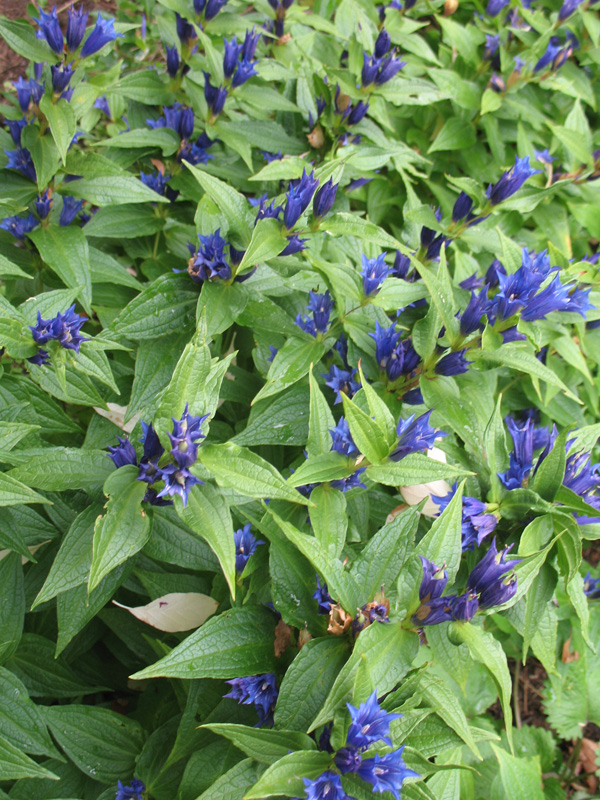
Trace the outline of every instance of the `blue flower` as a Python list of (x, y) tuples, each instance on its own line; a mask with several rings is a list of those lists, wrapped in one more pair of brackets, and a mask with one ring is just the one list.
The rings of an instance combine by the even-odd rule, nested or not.
[(236, 88), (242, 85), (252, 77), (258, 74), (256, 70), (256, 62), (247, 61), (244, 57), (239, 63), (232, 80), (232, 87)]
[(317, 587), (316, 591), (312, 595), (313, 599), (317, 600), (318, 604), (318, 613), (322, 615), (328, 616), (330, 612), (330, 609), (334, 602), (328, 592), (328, 588), (326, 583), (321, 584), (318, 574), (316, 577)]
[(52, 65), (51, 68), (52, 82), (53, 92), (56, 94), (60, 94), (66, 91), (74, 73), (74, 71), (72, 67), (68, 65), (64, 66), (58, 66)]
[(62, 227), (71, 224), (79, 212), (82, 210), (84, 201), (82, 200), (77, 200), (71, 196), (63, 196), (63, 205), (60, 216), (59, 223)]
[(378, 257), (370, 259), (363, 254), (362, 257), (362, 269), (361, 273), (363, 289), (365, 296), (371, 296), (377, 294), (383, 282), (390, 273), (391, 269), (384, 261), (386, 253), (382, 253)]
[(396, 252), (394, 263), (392, 267), (391, 275), (400, 279), (406, 280), (411, 267), (411, 262), (409, 256), (405, 255), (398, 249)]
[(5, 120), (6, 125), (9, 127), (10, 134), (13, 141), (16, 145), (20, 147), (21, 143), (21, 137), (23, 129), (27, 126), (27, 121), (25, 117), (20, 120)]
[[(563, 481), (563, 485), (582, 497), (588, 503), (592, 500), (592, 495), (600, 486), (600, 464), (591, 465), (591, 456), (589, 453), (581, 452), (568, 455)], [(571, 446), (569, 441), (567, 446)]]
[(72, 5), (68, 11), (68, 19), (66, 37), (67, 49), (71, 52), (76, 51), (82, 41), (84, 36), (88, 18), (88, 13), (83, 11), (83, 6), (76, 10)]
[(358, 374), (356, 369), (350, 370), (340, 369), (334, 363), (330, 367), (329, 372), (322, 376), (329, 379), (324, 383), (337, 393), (334, 404), (342, 403), (342, 394), (351, 397), (360, 389), (360, 381), (357, 377)]
[(438, 567), (432, 562), (420, 555), (423, 568), (423, 575), (419, 590), (419, 599), (423, 602), (427, 602), (439, 598), (442, 594), (446, 586), (448, 579), (448, 575), (445, 567)]
[(259, 725), (272, 724), (274, 708), (277, 700), (278, 692), (276, 685), (276, 677), (272, 672), (255, 676), (236, 678), (226, 681), (233, 689), (223, 697), (234, 699), (245, 705), (254, 705), (259, 715)]
[(331, 450), (346, 456), (359, 451), (353, 440), (347, 420), (342, 416), (337, 424), (334, 428), (329, 429), (332, 440)]
[(407, 420), (400, 419), (397, 426), (398, 441), (393, 453), (389, 456), (391, 460), (398, 461), (410, 454), (433, 448), (435, 444), (435, 438), (448, 435), (441, 431), (433, 428), (429, 425), (430, 410), (424, 414), (416, 418), (413, 414)]
[(348, 797), (342, 787), (340, 776), (332, 771), (326, 771), (316, 779), (312, 780), (303, 778), (306, 794), (306, 800), (349, 800)]
[(237, 43), (237, 37), (234, 36), (230, 41), (224, 38), (223, 41), (224, 46), (223, 69), (224, 76), (226, 79), (230, 79), (234, 73), (238, 62), (238, 59), (243, 46)]
[(452, 214), (452, 220), (456, 223), (464, 219), (470, 215), (473, 207), (473, 200), (463, 191), (458, 196), (454, 204)]
[(133, 779), (130, 785), (123, 785), (121, 781), (118, 781), (118, 788), (115, 800), (143, 800), (143, 794), (146, 788), (143, 782), (137, 779)]
[(25, 114), (29, 110), (30, 104), (38, 105), (44, 92), (44, 85), (40, 84), (32, 79), (26, 80), (20, 77), (13, 84), (17, 92), (17, 98), (21, 109)]
[(489, 0), (486, 10), (487, 14), (493, 17), (497, 16), (501, 10), (509, 4), (510, 0)]
[(144, 185), (161, 195), (164, 196), (168, 181), (170, 180), (171, 175), (164, 175), (159, 171), (157, 169), (156, 173), (151, 173), (147, 174), (140, 171), (140, 179)]
[(217, 116), (220, 114), (224, 107), (227, 96), (227, 90), (223, 86), (215, 87), (210, 83), (210, 75), (208, 72), (204, 72), (205, 81), (204, 94), (206, 102), (213, 116)]
[(370, 56), (365, 52), (363, 55), (363, 66), (361, 76), (362, 85), (367, 86), (373, 83), (381, 86), (390, 80), (405, 66), (407, 62), (401, 60), (392, 55), (385, 57)]
[[(230, 264), (225, 255), (225, 247), (229, 244), (220, 235), (220, 228), (214, 233), (206, 236), (198, 234), (200, 244), (197, 250), (192, 252), (192, 257), (189, 262), (188, 272), (193, 280), (199, 283), (204, 281), (217, 279), (224, 280), (230, 280), (232, 276), (232, 270)], [(231, 244), (229, 247), (231, 256)]]
[(8, 162), (5, 168), (17, 170), (29, 179), (35, 182), (37, 178), (34, 164), (29, 150), (24, 148), (19, 148), (12, 151), (4, 151), (8, 158)]
[(357, 124), (364, 118), (367, 113), (370, 105), (361, 100), (355, 106), (348, 106), (346, 117), (346, 121), (349, 126)]
[(176, 78), (180, 65), (180, 57), (176, 46), (169, 47), (165, 45), (167, 72), (171, 78)]
[(271, 153), (264, 150), (260, 150), (261, 155), (266, 163), (271, 163), (274, 161), (284, 159), (280, 149), (277, 153)]
[(462, 374), (468, 371), (468, 367), (472, 362), (468, 361), (465, 356), (466, 350), (461, 350), (449, 353), (441, 358), (437, 363), (435, 367), (436, 374), (451, 376)]
[[(462, 551), (473, 550), (475, 545), (479, 546), (482, 542), (497, 526), (498, 520), (494, 514), (487, 513), (487, 505), (476, 498), (466, 496), (462, 500)], [(449, 493), (444, 496), (431, 495), (432, 500), (439, 506), (440, 514), (446, 508), (454, 496), (456, 489), (456, 482)]]
[(376, 359), (381, 369), (385, 371), (390, 381), (395, 381), (402, 375), (408, 375), (419, 365), (420, 359), (414, 348), (410, 339), (400, 341), (400, 332), (396, 331), (394, 322), (389, 328), (382, 328), (380, 324), (376, 321), (376, 332), (368, 334), (376, 341)]
[(494, 538), (487, 553), (471, 572), (467, 581), (467, 590), (479, 596), (479, 606), (484, 609), (500, 605), (508, 601), (515, 595), (517, 588), (517, 579), (515, 574), (507, 575), (520, 561), (505, 562), (510, 547), (498, 553), (496, 545), (496, 539)]
[(118, 446), (108, 446), (109, 453), (106, 455), (113, 460), (116, 467), (119, 468), (125, 465), (137, 465), (137, 455), (134, 447), (128, 439), (117, 437), (118, 442)]
[(366, 485), (362, 483), (360, 476), (365, 472), (366, 468), (364, 467), (358, 469), (349, 476), (341, 479), (330, 481), (330, 486), (334, 489), (344, 492), (344, 493), (355, 488), (367, 489)]
[[(500, 39), (499, 35), (494, 35), (486, 34), (486, 44), (483, 56), (484, 60), (493, 60), (499, 49)], [(497, 60), (494, 65), (497, 66)]]
[(424, 399), (421, 391), (418, 387), (405, 393), (402, 399), (405, 404), (412, 405), (419, 405), (424, 403)]
[(94, 107), (100, 110), (107, 116), (111, 119), (111, 114), (105, 94), (100, 97), (94, 102)]
[(577, 8), (584, 0), (564, 0), (564, 1), (559, 11), (558, 20), (561, 22), (568, 18)]
[(29, 326), (34, 340), (37, 344), (45, 344), (51, 340), (57, 340), (62, 347), (78, 352), (82, 342), (90, 340), (81, 336), (79, 332), (87, 320), (79, 316), (75, 311), (74, 303), (64, 314), (59, 312), (56, 317), (50, 320), (43, 320), (39, 311), (37, 315), (37, 322), (35, 326)]
[(276, 200), (268, 201), (268, 197), (266, 193), (259, 198), (259, 208), (256, 215), (255, 224), (261, 219), (270, 218), (278, 220), (283, 210), (283, 205), (276, 206)]
[(40, 9), (40, 18), (34, 18), (38, 24), (42, 35), (52, 50), (57, 54), (62, 54), (64, 47), (63, 36), (57, 14), (56, 5), (49, 14)]
[(290, 182), (289, 188), (286, 197), (286, 202), (283, 221), (287, 230), (291, 230), (297, 222), (308, 206), (318, 185), (319, 181), (315, 178), (314, 171), (308, 176), (304, 170), (301, 179)]
[(381, 756), (377, 754), (372, 758), (363, 760), (362, 764), (358, 771), (358, 775), (373, 786), (373, 792), (381, 792), (390, 791), (396, 800), (400, 800), (400, 792), (403, 782), (409, 777), (420, 777), (419, 774), (407, 768), (402, 756), (404, 745), (396, 750)]
[(509, 432), (513, 441), (513, 450), (510, 454), (509, 461), (509, 469), (503, 473), (498, 473), (498, 476), (506, 488), (510, 490), (521, 487), (524, 479), (528, 476), (533, 464), (534, 438), (534, 424), (532, 419), (528, 419), (523, 424), (511, 417), (507, 417), (506, 421)]
[(0, 228), (8, 232), (18, 239), (22, 241), (25, 239), (26, 234), (33, 230), (37, 226), (39, 225), (39, 221), (35, 218), (33, 214), (29, 214), (26, 218), (15, 216), (4, 218), (0, 223)]
[(202, 431), (202, 425), (209, 416), (209, 414), (202, 416), (195, 416), (189, 413), (189, 406), (186, 404), (185, 410), (180, 420), (172, 418), (173, 426), (173, 432), (168, 434), (172, 447), (170, 451), (179, 468), (187, 468), (193, 465), (197, 459), (198, 444), (197, 443), (199, 439), (205, 438), (205, 434)]
[(584, 578), (583, 589), (586, 596), (590, 599), (600, 599), (600, 579), (592, 577), (589, 571)]
[(375, 690), (364, 703), (357, 708), (348, 703), (346, 704), (352, 720), (347, 735), (346, 746), (366, 749), (372, 744), (379, 741), (391, 746), (391, 741), (389, 737), (389, 731), (391, 722), (402, 717), (402, 715), (387, 712), (379, 706), (377, 699), (377, 691)]
[(538, 150), (534, 149), (534, 155), (537, 161), (549, 165), (553, 163), (556, 157), (551, 156), (547, 148), (543, 150)]
[(203, 482), (194, 476), (186, 467), (180, 468), (175, 464), (170, 464), (162, 468), (156, 469), (156, 476), (155, 480), (160, 480), (164, 481), (164, 488), (156, 494), (158, 498), (169, 496), (172, 498), (177, 494), (181, 497), (184, 508), (187, 504), (187, 500), (192, 487)]
[(328, 290), (323, 295), (312, 291), (309, 294), (309, 304), (306, 309), (312, 312), (312, 319), (302, 314), (298, 314), (295, 321), (300, 328), (311, 335), (316, 337), (318, 333), (326, 333), (330, 323), (330, 317), (333, 306), (333, 302)]
[(36, 365), (41, 366), (48, 364), (50, 360), (49, 353), (45, 350), (40, 348), (34, 356), (27, 358), (28, 362)]
[(210, 21), (212, 19), (217, 16), (220, 11), (226, 4), (228, 0), (208, 0), (205, 7), (204, 16), (206, 21)]
[(476, 614), (479, 608), (479, 601), (476, 594), (465, 592), (464, 594), (453, 598), (451, 604), (451, 612), (452, 618), (456, 621), (470, 621)]
[(374, 56), (377, 58), (382, 58), (387, 53), (390, 48), (391, 44), (391, 39), (389, 33), (383, 27), (379, 33), (375, 43), (374, 52)]
[(334, 762), (336, 766), (342, 774), (357, 772), (362, 762), (362, 757), (360, 752), (354, 747), (343, 747), (337, 751), (334, 757)]
[(514, 166), (509, 170), (504, 172), (496, 184), (490, 184), (487, 190), (486, 194), (491, 205), (495, 205), (507, 199), (519, 190), (528, 178), (542, 171), (532, 169), (529, 164), (529, 156), (522, 158), (516, 157)]
[(261, 37), (261, 34), (255, 32), (255, 26), (251, 30), (247, 29), (241, 51), (242, 60), (243, 59), (250, 61), (255, 58), (256, 49)]
[(40, 219), (46, 219), (50, 213), (53, 203), (53, 199), (49, 189), (45, 189), (37, 198), (35, 202), (36, 211)]
[(161, 457), (164, 451), (159, 438), (152, 424), (148, 424), (141, 420), (142, 431), (142, 435), (139, 440), (144, 446), (141, 462), (154, 460), (155, 461)]
[(88, 57), (98, 52), (107, 44), (124, 35), (117, 32), (114, 29), (115, 18), (111, 18), (107, 20), (103, 19), (98, 13), (96, 24), (83, 45), (80, 54), (82, 58)]
[(189, 21), (176, 12), (176, 29), (177, 35), (181, 43), (187, 46), (197, 37), (197, 35), (193, 26)]
[(433, 599), (421, 604), (413, 616), (412, 621), (416, 626), (420, 627), (439, 624), (445, 622), (453, 621), (452, 610), (452, 603), (456, 596), (452, 595)]
[(316, 219), (322, 219), (331, 209), (335, 201), (337, 190), (339, 184), (333, 184), (333, 179), (331, 178), (317, 190), (314, 196), (313, 203), (313, 213)]
[(243, 528), (239, 529), (234, 532), (234, 540), (236, 555), (235, 560), (236, 570), (239, 574), (243, 573), (245, 567), (248, 561), (255, 551), (258, 545), (264, 544), (264, 541), (256, 539), (251, 532), (251, 524), (247, 523)]

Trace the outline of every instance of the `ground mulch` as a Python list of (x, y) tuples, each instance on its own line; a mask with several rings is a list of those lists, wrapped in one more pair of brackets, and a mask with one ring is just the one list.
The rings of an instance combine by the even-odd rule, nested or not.
[[(19, 76), (24, 75), (28, 62), (9, 48), (4, 41), (0, 38), (0, 89), (6, 84), (16, 80)], [(12, 19), (23, 18), (27, 17), (26, 11), (29, 0), (0, 0), (0, 14)], [(111, 0), (82, 0), (77, 6), (82, 5), (88, 12), (105, 12), (114, 13), (117, 5)], [(66, 28), (67, 10), (71, 6), (70, 2), (57, 2), (58, 13), (64, 29)]]

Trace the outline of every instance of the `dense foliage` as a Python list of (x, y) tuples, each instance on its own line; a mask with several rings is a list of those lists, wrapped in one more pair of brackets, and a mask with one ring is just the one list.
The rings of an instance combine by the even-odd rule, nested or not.
[(119, 0), (115, 19), (74, 8), (29, 7), (29, 20), (0, 20), (0, 34), (31, 66), (3, 95), (0, 249), (0, 454), (0, 796), (18, 800), (235, 800), (261, 798), (453, 800), (595, 797), (600, 667), (600, 582), (595, 572), (600, 534), (600, 470), (593, 455), (600, 433), (600, 284), (594, 251), (600, 238), (600, 157), (597, 118), (600, 22), (592, 0), (464, 0), (394, 0), (381, 8), (366, 0)]

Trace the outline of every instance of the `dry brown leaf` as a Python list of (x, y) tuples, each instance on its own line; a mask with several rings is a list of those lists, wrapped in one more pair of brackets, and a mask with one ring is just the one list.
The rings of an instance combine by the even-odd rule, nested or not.
[(284, 622), (281, 618), (277, 624), (275, 630), (274, 649), (276, 658), (279, 658), (289, 646), (291, 641), (291, 627)]

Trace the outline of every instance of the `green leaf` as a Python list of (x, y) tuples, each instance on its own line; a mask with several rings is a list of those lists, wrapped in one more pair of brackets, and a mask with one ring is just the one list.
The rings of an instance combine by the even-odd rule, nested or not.
[(247, 199), (232, 187), (226, 183), (204, 171), (184, 161), (189, 170), (207, 194), (221, 211), (229, 222), (230, 227), (242, 237), (244, 245), (248, 246), (251, 239), (247, 218), (249, 209)]
[(18, 277), (30, 280), (33, 280), (33, 277), (29, 275), (2, 254), (0, 254), (0, 275), (10, 277)]
[(447, 151), (468, 149), (475, 143), (476, 137), (476, 130), (468, 121), (459, 117), (450, 117), (445, 122), (429, 149), (428, 154), (439, 151)]
[(440, 253), (440, 263), (437, 274), (417, 260), (412, 254), (409, 249), (404, 246), (400, 250), (411, 258), (411, 262), (423, 280), (429, 292), (432, 301), (445, 327), (451, 342), (458, 336), (458, 322), (456, 315), (458, 308), (446, 264), (446, 250), (443, 244)]
[(339, 673), (349, 654), (348, 643), (337, 637), (327, 637), (312, 640), (305, 644), (287, 669), (281, 684), (275, 712), (275, 727), (307, 731), (326, 699)]
[(147, 488), (146, 483), (138, 480), (138, 467), (134, 465), (127, 465), (115, 471), (107, 478), (103, 490), (109, 499), (105, 507), (106, 514), (97, 518), (94, 529), (92, 561), (88, 581), (88, 591), (90, 594), (113, 569), (140, 551), (149, 539), (151, 531), (150, 519), (147, 514), (141, 507)]
[(86, 200), (92, 204), (104, 207), (125, 204), (154, 202), (155, 203), (165, 203), (169, 202), (167, 198), (158, 194), (144, 184), (138, 179), (132, 176), (112, 176), (108, 177), (99, 177), (75, 181), (69, 184), (69, 194)]
[(336, 425), (328, 403), (319, 387), (312, 368), (309, 372), (310, 397), (309, 416), (309, 427), (306, 448), (308, 457), (316, 456), (329, 453), (331, 449), (331, 437), (329, 430)]
[(474, 739), (468, 721), (457, 697), (445, 681), (432, 674), (431, 671), (426, 671), (421, 677), (419, 684), (419, 693), (423, 692), (423, 698), (427, 704), (431, 705), (439, 716), (457, 733), (469, 747), (477, 758), (482, 759)]
[(99, 450), (56, 447), (47, 449), (42, 460), (36, 456), (21, 466), (11, 470), (5, 477), (51, 491), (63, 491), (69, 489), (85, 489), (101, 486), (114, 468), (105, 451)]
[(277, 353), (274, 358), (268, 373), (266, 383), (253, 399), (252, 404), (267, 397), (277, 394), (306, 376), (311, 368), (311, 364), (316, 364), (324, 354), (325, 348), (324, 343), (313, 338), (307, 339), (294, 337), (287, 340)]
[(198, 296), (197, 290), (191, 283), (188, 276), (166, 274), (159, 277), (148, 286), (124, 308), (112, 325), (114, 332), (126, 338), (139, 339), (155, 339), (172, 333), (175, 309), (177, 309), (177, 320), (178, 328), (183, 330), (193, 324)]
[(23, 571), (21, 563), (21, 557), (18, 553), (12, 552), (0, 561), (0, 662), (5, 663), (17, 650), (23, 631), (26, 604)]
[(71, 704), (63, 706), (50, 706), (46, 712), (46, 720), (58, 744), (79, 769), (95, 781), (114, 784), (122, 777), (133, 773), (136, 758), (140, 753), (144, 740), (144, 734), (139, 723), (128, 717), (101, 707)]
[(129, 421), (137, 413), (155, 405), (156, 399), (168, 385), (188, 338), (184, 333), (176, 336), (169, 335), (155, 340), (142, 340), (138, 346), (135, 368), (135, 375), (126, 414), (125, 421)]
[(413, 283), (394, 277), (389, 277), (383, 282), (380, 291), (369, 301), (374, 305), (390, 312), (395, 312), (399, 309), (404, 308), (417, 301), (425, 298), (429, 295), (426, 288), (423, 284), (417, 283)]
[(242, 800), (246, 792), (256, 781), (257, 763), (250, 759), (245, 759), (234, 766), (219, 778), (208, 788), (203, 792), (197, 800), (221, 800), (225, 795), (232, 800)]
[(543, 789), (543, 783), (541, 770), (540, 757), (528, 758), (521, 756), (517, 758), (491, 742), (491, 747), (499, 762), (501, 782), (508, 797), (521, 797), (533, 800), (544, 800), (546, 795)]
[(48, 95), (44, 95), (40, 101), (40, 109), (47, 118), (52, 136), (54, 140), (63, 164), (66, 164), (67, 153), (76, 132), (76, 117), (72, 105), (65, 99), (59, 99), (54, 104)]
[(8, 19), (2, 15), (0, 19), (0, 34), (11, 49), (26, 59), (38, 62), (57, 63), (58, 57), (50, 48), (45, 41), (40, 41), (35, 34), (35, 29), (29, 21)]
[(158, 677), (172, 677), (188, 679), (204, 678), (228, 679), (272, 671), (274, 663), (274, 636), (275, 620), (271, 610), (260, 606), (251, 605), (233, 608), (216, 617), (211, 618), (162, 659), (132, 676), (134, 680)]
[(186, 525), (209, 544), (218, 559), (230, 589), (232, 598), (235, 598), (236, 584), (234, 530), (230, 512), (226, 501), (220, 493), (209, 484), (194, 486), (188, 497), (187, 507), (183, 507), (182, 503), (177, 502), (175, 507), (179, 516)]
[(316, 746), (313, 739), (303, 733), (295, 731), (262, 729), (253, 728), (237, 724), (212, 723), (203, 725), (202, 727), (227, 738), (246, 755), (263, 764), (272, 764), (285, 756), (291, 751), (303, 750), (308, 751), (315, 750)]
[(280, 254), (287, 244), (286, 239), (282, 236), (281, 225), (277, 220), (267, 218), (260, 219), (253, 229), (250, 241), (237, 271), (238, 274), (242, 274), (259, 263), (264, 262)]
[(302, 778), (315, 779), (327, 769), (331, 761), (331, 756), (327, 753), (316, 752), (312, 751), (297, 751), (285, 756), (269, 767), (254, 785), (244, 796), (245, 800), (254, 800), (258, 798), (268, 798), (278, 795), (293, 797), (306, 793)]
[(179, 148), (181, 141), (179, 136), (176, 131), (166, 127), (164, 128), (149, 129), (145, 128), (122, 132), (118, 135), (92, 143), (97, 146), (129, 149), (127, 148), (160, 149), (164, 157), (172, 156)]
[(462, 555), (462, 500), (464, 485), (464, 481), (458, 488), (449, 504), (444, 510), (434, 521), (429, 531), (417, 545), (417, 552), (437, 565), (445, 564), (448, 575), (448, 580), (452, 583), (459, 569)]
[(3, 702), (0, 708), (0, 737), (11, 745), (26, 753), (38, 755), (56, 756), (58, 753), (48, 733), (40, 708), (29, 698), (26, 687), (13, 673), (0, 666), (0, 691), (2, 692)]
[(196, 312), (196, 318), (198, 322), (204, 312), (206, 316), (207, 335), (212, 338), (231, 327), (237, 318), (244, 311), (248, 298), (245, 287), (238, 283), (229, 285), (222, 282), (216, 282), (204, 281)]
[(246, 496), (260, 498), (278, 498), (305, 505), (309, 503), (307, 499), (286, 483), (277, 470), (269, 463), (251, 451), (229, 442), (221, 445), (206, 445), (199, 449), (199, 460), (212, 474), (220, 485), (229, 487)]
[(493, 414), (485, 430), (485, 449), (490, 472), (492, 492), (491, 501), (496, 503), (500, 501), (503, 491), (501, 482), (497, 474), (506, 470), (509, 464), (509, 456), (506, 438), (506, 431), (501, 410), (502, 397), (499, 397)]
[(531, 482), (531, 488), (541, 496), (546, 501), (551, 502), (555, 500), (556, 495), (562, 484), (565, 472), (566, 458), (566, 445), (567, 439), (573, 435), (569, 430), (564, 430), (557, 438), (546, 457), (537, 470)]
[(91, 315), (92, 311), (91, 306), (92, 293), (91, 284), (91, 272), (88, 246), (86, 238), (82, 230), (75, 226), (64, 227), (55, 224), (51, 224), (46, 227), (40, 227), (31, 233), (30, 237), (36, 246), (43, 260), (64, 283), (69, 288), (78, 290), (78, 296), (87, 313)]
[(325, 551), (329, 553), (332, 560), (339, 557), (345, 544), (348, 521), (345, 495), (340, 491), (324, 484), (313, 489), (310, 499), (316, 506), (310, 510), (310, 518), (315, 537)]
[(399, 623), (380, 624), (375, 622), (362, 631), (356, 641), (352, 655), (338, 674), (333, 687), (326, 701), (313, 721), (309, 730), (313, 730), (331, 720), (335, 712), (351, 699), (356, 678), (361, 662), (365, 660), (374, 686), (377, 687), (378, 695), (383, 695), (390, 691), (399, 683), (409, 670), (418, 651), (418, 637), (416, 633), (402, 629)]
[(398, 241), (372, 222), (347, 212), (340, 212), (325, 219), (322, 224), (320, 229), (337, 236), (353, 236), (362, 241), (367, 241), (379, 245), (384, 248), (388, 248), (395, 249), (401, 246)]
[(58, 776), (38, 764), (22, 752), (20, 748), (15, 746), (4, 739), (0, 738), (0, 780), (4, 781), (19, 780), (28, 778), (58, 780)]
[(8, 474), (0, 473), (0, 506), (9, 506), (18, 505), (24, 503), (36, 503), (49, 504), (50, 501), (35, 492), (27, 486)]
[(390, 447), (387, 436), (378, 423), (367, 414), (349, 398), (344, 394), (342, 395), (344, 414), (349, 426), (352, 437), (359, 451), (373, 464), (379, 464), (390, 454)]
[(40, 129), (36, 126), (28, 125), (22, 130), (21, 139), (22, 146), (29, 150), (35, 167), (37, 187), (40, 192), (50, 183), (59, 168), (60, 158), (52, 136), (48, 135), (44, 136), (40, 134)]
[(139, 103), (153, 106), (164, 104), (168, 105), (172, 104), (174, 97), (170, 91), (161, 74), (153, 70), (145, 69), (141, 71), (126, 74), (119, 79), (115, 85), (110, 88), (110, 92), (129, 98)]
[(386, 524), (372, 537), (351, 566), (351, 572), (360, 586), (364, 588), (364, 597), (371, 599), (383, 586), (387, 589), (394, 586), (400, 572), (410, 553), (414, 540), (420, 516), (418, 508), (412, 507), (399, 514), (390, 522)]
[(286, 446), (300, 446), (306, 443), (308, 431), (309, 405), (309, 391), (307, 386), (296, 384), (277, 396), (260, 401), (251, 408), (247, 427), (231, 439), (237, 444), (247, 446), (263, 444), (270, 444)]
[(473, 659), (483, 664), (490, 673), (496, 684), (499, 694), (504, 717), (506, 731), (509, 744), (512, 749), (512, 713), (511, 702), (512, 683), (505, 653), (499, 641), (491, 634), (478, 625), (469, 623), (452, 623), (457, 640), (466, 644)]
[(366, 476), (375, 482), (391, 486), (410, 486), (445, 479), (449, 479), (472, 474), (461, 467), (442, 463), (418, 453), (410, 454), (399, 461), (390, 461), (384, 464), (367, 467)]

